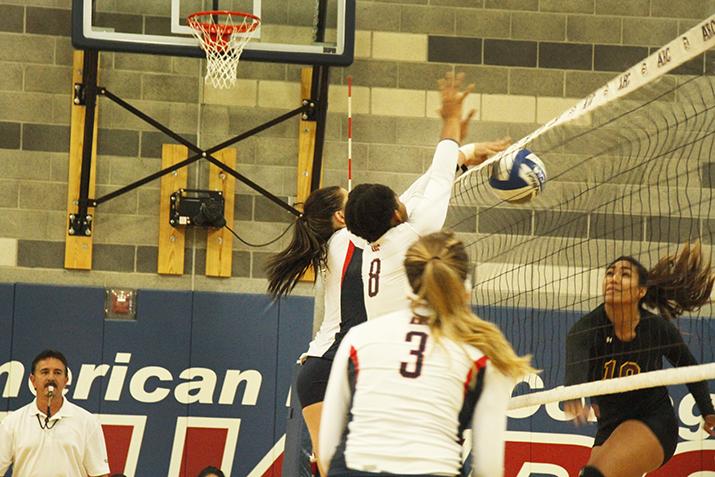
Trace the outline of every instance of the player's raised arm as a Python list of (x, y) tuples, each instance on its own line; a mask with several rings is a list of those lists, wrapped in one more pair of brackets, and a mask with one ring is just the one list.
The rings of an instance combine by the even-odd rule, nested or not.
[(406, 206), (409, 215), (408, 220), (418, 234), (422, 235), (440, 230), (444, 222), (451, 194), (451, 190), (458, 164), (459, 152), (458, 147), (463, 133), (467, 127), (462, 120), (462, 112), (465, 99), (474, 89), (474, 85), (470, 84), (462, 89), (465, 74), (448, 72), (443, 79), (437, 80), (442, 103), (439, 112), (442, 119), (441, 139), (436, 148), (431, 165), (426, 174), (401, 197)]
[(441, 107), (439, 111), (443, 121), (441, 135), (441, 139), (451, 139), (458, 143), (462, 141), (463, 129), (465, 126), (462, 121), (462, 114), (464, 101), (469, 94), (475, 90), (475, 84), (469, 84), (463, 90), (462, 87), (464, 80), (464, 73), (455, 74), (451, 72), (447, 72), (444, 78), (438, 80), (438, 86), (441, 96)]

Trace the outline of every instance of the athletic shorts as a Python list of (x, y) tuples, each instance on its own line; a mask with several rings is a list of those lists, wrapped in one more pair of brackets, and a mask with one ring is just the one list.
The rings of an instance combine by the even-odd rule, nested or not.
[[(345, 439), (343, 439), (336, 449), (329, 468), (329, 473), (330, 477), (445, 477), (432, 474), (406, 474), (379, 472), (369, 472), (351, 469), (348, 468), (345, 461)], [(455, 474), (454, 477), (459, 477), (459, 474)]]
[(302, 408), (324, 401), (328, 380), (333, 360), (317, 357), (308, 356), (301, 366), (297, 378), (297, 392)]
[(664, 453), (664, 458), (661, 466), (668, 462), (673, 456), (677, 446), (678, 428), (678, 423), (673, 408), (669, 405), (663, 405), (658, 408), (657, 412), (641, 415), (630, 416), (626, 419), (621, 420), (604, 427), (599, 426), (594, 442), (594, 446), (598, 446), (602, 445), (619, 425), (626, 420), (634, 419), (642, 422), (651, 429), (659, 441)]
[(446, 477), (429, 474), (401, 474), (377, 472), (368, 472), (346, 468), (343, 451), (344, 447), (340, 446), (337, 450), (335, 455), (330, 464), (329, 473), (330, 477)]
[(428, 474), (404, 474), (382, 473), (373, 473), (354, 470), (348, 469), (343, 469), (339, 471), (334, 471), (331, 466), (329, 473), (331, 477), (446, 477), (444, 476), (439, 476)]

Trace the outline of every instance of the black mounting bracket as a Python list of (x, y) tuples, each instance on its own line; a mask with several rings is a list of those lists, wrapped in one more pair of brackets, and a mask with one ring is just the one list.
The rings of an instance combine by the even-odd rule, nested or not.
[[(78, 105), (86, 106), (87, 102), (88, 88), (86, 84), (82, 83), (75, 83), (73, 90), (73, 104)], [(95, 95), (103, 95), (106, 91), (104, 87), (94, 85)]]
[(169, 222), (172, 227), (187, 226), (216, 227), (217, 228), (223, 227), (226, 223), (224, 216), (225, 204), (225, 200), (221, 191), (217, 191), (193, 189), (184, 189), (182, 188), (170, 195), (170, 205)]
[(86, 104), (86, 87), (84, 83), (75, 83), (73, 90), (73, 104), (85, 106)]
[(314, 99), (303, 99), (302, 103), (307, 109), (301, 114), (301, 119), (307, 121), (317, 121), (318, 117), (319, 106), (319, 102)]
[(89, 214), (85, 214), (83, 215), (71, 213), (69, 214), (68, 227), (68, 235), (75, 236), (92, 236), (92, 222), (93, 216)]

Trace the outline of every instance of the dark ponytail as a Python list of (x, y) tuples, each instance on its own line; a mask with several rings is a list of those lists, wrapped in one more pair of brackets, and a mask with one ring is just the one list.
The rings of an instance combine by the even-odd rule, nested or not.
[(345, 197), (340, 187), (332, 186), (313, 191), (305, 202), (302, 215), (296, 219), (293, 236), (288, 246), (283, 250), (270, 258), (266, 265), (268, 280), (268, 290), (274, 300), (290, 293), (300, 278), (311, 266), (317, 271), (326, 265), (327, 253), (327, 243), (334, 232), (333, 217), (334, 213), (343, 209)]
[(662, 316), (668, 319), (676, 318), (684, 312), (696, 311), (709, 301), (715, 279), (712, 271), (710, 261), (706, 262), (702, 254), (702, 248), (699, 242), (693, 245), (686, 243), (681, 251), (672, 256), (663, 257), (650, 271), (648, 277), (648, 290), (642, 302), (648, 306), (659, 310)]
[(633, 264), (639, 274), (639, 285), (648, 288), (645, 296), (641, 299), (640, 304), (659, 311), (660, 315), (669, 320), (679, 317), (682, 313), (695, 311), (709, 302), (715, 278), (709, 261), (705, 262), (701, 246), (699, 242), (693, 245), (686, 243), (681, 250), (674, 255), (661, 258), (653, 268), (649, 271), (633, 257), (620, 257), (612, 262), (608, 268), (620, 260), (625, 260)]

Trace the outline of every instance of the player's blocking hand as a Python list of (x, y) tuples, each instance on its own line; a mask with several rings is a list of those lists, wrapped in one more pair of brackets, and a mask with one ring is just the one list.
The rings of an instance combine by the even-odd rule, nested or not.
[(573, 421), (577, 426), (583, 424), (587, 422), (590, 411), (590, 406), (584, 404), (581, 399), (574, 399), (576, 400), (564, 401), (564, 411), (567, 417), (573, 420)]
[(465, 118), (461, 120), (460, 127), (460, 143), (463, 143), (468, 134), (469, 126), (472, 119), (478, 110), (472, 108), (467, 114)]
[(482, 163), (489, 157), (504, 150), (512, 144), (511, 138), (505, 137), (494, 141), (474, 143), (463, 146), (460, 149), (464, 156), (463, 162), (459, 163), (469, 166), (474, 166)]

